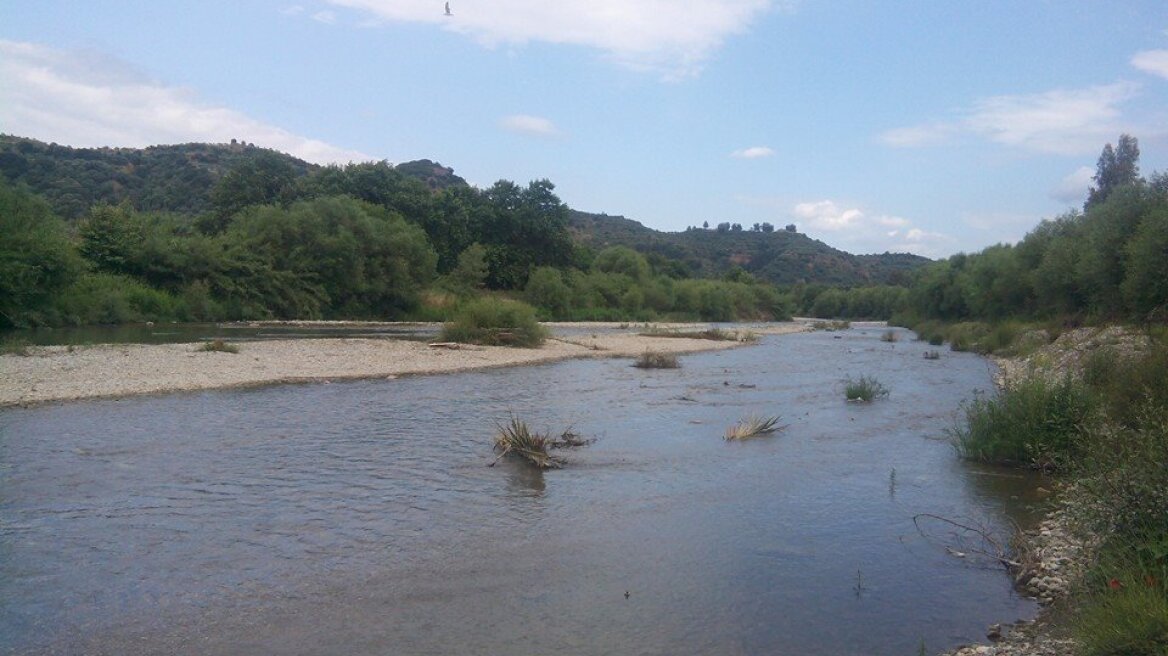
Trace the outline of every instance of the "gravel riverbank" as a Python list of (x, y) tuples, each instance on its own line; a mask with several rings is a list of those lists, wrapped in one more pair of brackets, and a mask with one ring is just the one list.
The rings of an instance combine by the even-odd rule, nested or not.
[[(647, 350), (678, 354), (742, 346), (743, 342), (638, 335), (635, 331), (585, 333), (590, 324), (555, 324), (552, 336), (541, 348), (531, 349), (465, 345), (437, 348), (422, 342), (390, 339), (304, 339), (239, 342), (238, 353), (203, 351), (202, 344), (118, 345), (29, 347), (24, 355), (0, 355), (0, 407), (89, 398), (112, 397), (221, 388), (444, 373), (488, 368), (536, 364), (579, 357), (636, 357)], [(800, 322), (762, 324), (748, 327), (755, 334), (782, 334), (807, 330)], [(571, 337), (559, 329), (573, 327)]]

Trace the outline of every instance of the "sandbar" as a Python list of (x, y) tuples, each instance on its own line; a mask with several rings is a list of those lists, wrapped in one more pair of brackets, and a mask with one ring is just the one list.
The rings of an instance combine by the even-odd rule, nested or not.
[[(604, 357), (633, 358), (646, 351), (681, 354), (738, 347), (745, 342), (641, 335), (636, 329), (616, 330), (609, 324), (551, 324), (552, 336), (542, 347), (533, 349), (470, 345), (432, 346), (424, 342), (395, 339), (345, 338), (274, 340), (237, 342), (239, 353), (204, 351), (202, 343), (166, 344), (113, 344), (71, 347), (62, 346), (30, 347), (25, 355), (0, 355), (0, 407), (33, 405), (48, 402), (226, 388), (435, 374), (544, 363), (575, 358)], [(808, 330), (801, 321), (744, 325), (738, 329), (766, 336)], [(704, 324), (684, 329), (702, 329)], [(592, 325), (598, 332), (587, 332)]]

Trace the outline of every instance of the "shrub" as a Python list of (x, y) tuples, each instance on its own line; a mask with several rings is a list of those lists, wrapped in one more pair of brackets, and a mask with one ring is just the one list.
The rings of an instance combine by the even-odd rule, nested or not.
[(848, 401), (855, 401), (870, 402), (877, 398), (888, 396), (889, 390), (874, 377), (868, 376), (861, 376), (858, 380), (848, 379), (845, 383), (845, 396)]
[(205, 352), (222, 352), (235, 354), (239, 352), (239, 347), (233, 344), (228, 343), (221, 339), (214, 339), (203, 344), (199, 350)]
[(1064, 465), (1093, 416), (1094, 404), (1085, 386), (1068, 378), (1053, 383), (1033, 376), (1022, 381), (1010, 382), (995, 398), (978, 397), (965, 406), (965, 421), (951, 430), (955, 445), (963, 457), (984, 462), (1024, 464), (1044, 469), (1054, 469)]
[(533, 307), (520, 302), (492, 297), (484, 297), (467, 302), (456, 312), (454, 320), (444, 325), (441, 334), (442, 340), (477, 344), (514, 346), (532, 348), (541, 346), (547, 335), (547, 330), (537, 322)]
[(680, 368), (680, 363), (677, 356), (671, 353), (664, 353), (649, 351), (645, 351), (637, 359), (632, 366), (645, 369), (658, 368)]

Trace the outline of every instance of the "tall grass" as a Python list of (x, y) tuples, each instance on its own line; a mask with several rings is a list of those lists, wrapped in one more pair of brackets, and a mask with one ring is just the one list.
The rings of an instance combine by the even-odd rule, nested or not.
[(1069, 377), (1053, 382), (1036, 377), (1010, 382), (995, 396), (975, 398), (964, 407), (964, 423), (959, 423), (950, 432), (960, 454), (969, 459), (985, 462), (1027, 465), (1044, 469), (1060, 469), (1074, 453), (1077, 443), (1089, 425), (1094, 409), (1094, 403), (1086, 388)]
[(444, 325), (441, 334), (441, 340), (488, 345), (512, 346), (534, 348), (542, 345), (547, 336), (547, 331), (536, 319), (535, 310), (529, 305), (516, 301), (491, 297), (484, 297), (468, 301), (457, 311), (452, 321)]
[(862, 376), (854, 380), (849, 378), (845, 383), (845, 396), (848, 401), (870, 402), (878, 398), (889, 396), (889, 390), (876, 378), (872, 376)]

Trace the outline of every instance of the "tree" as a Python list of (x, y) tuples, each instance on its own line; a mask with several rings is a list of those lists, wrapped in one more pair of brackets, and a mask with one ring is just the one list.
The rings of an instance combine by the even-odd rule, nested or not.
[(716, 228), (717, 232), (725, 233), (731, 230), (731, 222), (723, 222), (718, 224)]
[(215, 212), (214, 216), (200, 223), (200, 228), (205, 232), (214, 234), (223, 231), (233, 216), (246, 207), (253, 205), (282, 203), (289, 200), (295, 187), (296, 171), (289, 162), (274, 151), (261, 150), (255, 156), (236, 165), (221, 178), (211, 193), (211, 197)]
[(791, 233), (796, 233), (797, 231), (797, 227), (796, 225), (792, 223), (785, 226), (785, 231)]
[(1089, 195), (1084, 207), (1087, 209), (1103, 201), (1118, 187), (1137, 184), (1140, 180), (1138, 162), (1140, 153), (1137, 139), (1127, 134), (1122, 134), (1119, 138), (1118, 145), (1114, 150), (1110, 143), (1106, 144), (1097, 162), (1097, 173), (1093, 178), (1095, 185), (1089, 191)]
[(743, 230), (743, 226), (741, 224), (737, 223), (733, 223), (731, 226), (731, 230), (735, 232), (740, 232)]
[(44, 201), (24, 191), (12, 188), (0, 177), (0, 327), (20, 327), (35, 321), (37, 311), (56, 292), (72, 282), (79, 271), (78, 259), (70, 247), (63, 222), (53, 215)]
[(709, 222), (707, 221), (703, 221), (702, 228), (705, 229), (709, 230)]
[(764, 233), (772, 233), (775, 229), (774, 225), (767, 222), (761, 223), (761, 231)]

